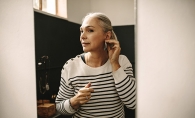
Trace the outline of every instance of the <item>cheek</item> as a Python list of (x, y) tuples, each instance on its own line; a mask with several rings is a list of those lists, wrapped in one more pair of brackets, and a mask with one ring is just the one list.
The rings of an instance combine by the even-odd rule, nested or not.
[(102, 47), (103, 43), (104, 45), (104, 41), (103, 37), (99, 36), (97, 36), (92, 39), (94, 40), (90, 40), (94, 43), (91, 43), (97, 47)]
[(82, 40), (81, 35), (80, 37), (80, 43)]
[(102, 43), (102, 40), (100, 36), (98, 35), (93, 35), (95, 36), (91, 37), (91, 42), (95, 45), (99, 45), (100, 43), (101, 41)]
[(95, 40), (101, 41), (105, 40), (105, 39), (103, 35), (104, 34), (98, 33), (93, 33), (95, 34), (91, 35), (91, 38)]

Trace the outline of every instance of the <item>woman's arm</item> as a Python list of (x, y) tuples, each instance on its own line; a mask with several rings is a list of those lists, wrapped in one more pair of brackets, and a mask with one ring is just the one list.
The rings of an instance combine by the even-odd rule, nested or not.
[(105, 40), (106, 43), (108, 43), (108, 49), (109, 59), (112, 66), (113, 75), (115, 82), (116, 89), (121, 100), (126, 106), (126, 107), (131, 109), (135, 109), (136, 103), (136, 83), (135, 78), (133, 78), (132, 66), (130, 62), (129, 61), (126, 56), (122, 55), (120, 60), (119, 56), (121, 50), (120, 46), (119, 41), (115, 40)]
[(70, 115), (75, 113), (76, 111), (71, 107), (70, 102), (70, 97), (71, 99), (74, 95), (74, 88), (70, 85), (69, 84), (66, 78), (67, 73), (65, 69), (63, 68), (61, 72), (61, 78), (60, 85), (57, 97), (56, 98), (56, 102), (55, 100), (56, 106), (56, 110), (60, 113), (66, 115)]
[(73, 87), (69, 84), (67, 74), (68, 76), (68, 74), (65, 68), (63, 68), (62, 71), (60, 85), (58, 94), (56, 98), (56, 107), (57, 111), (61, 113), (62, 114), (69, 115), (74, 114), (81, 105), (84, 104), (90, 100), (91, 96), (91, 92), (94, 92), (93, 88), (90, 88), (91, 84), (91, 83), (86, 84), (85, 87), (81, 88), (76, 95), (74, 93), (75, 91)]
[(133, 76), (133, 71), (132, 66), (128, 59), (125, 56), (125, 59), (121, 62), (124, 63), (121, 67), (117, 70), (113, 72), (113, 75), (115, 82), (116, 89), (121, 100), (127, 108), (131, 109), (135, 109), (136, 105), (136, 82), (134, 77)]

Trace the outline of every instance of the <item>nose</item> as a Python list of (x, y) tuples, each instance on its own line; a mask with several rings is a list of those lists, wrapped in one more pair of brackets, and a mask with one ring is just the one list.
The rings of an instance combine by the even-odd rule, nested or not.
[(82, 32), (80, 35), (80, 39), (86, 39), (87, 38), (85, 32)]

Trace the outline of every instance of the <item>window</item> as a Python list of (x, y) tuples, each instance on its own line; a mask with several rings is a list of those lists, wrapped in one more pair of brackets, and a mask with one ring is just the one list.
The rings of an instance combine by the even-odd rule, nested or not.
[(56, 15), (64, 18), (67, 18), (67, 0), (33, 0), (33, 5), (34, 9), (40, 10), (41, 11), (46, 12), (50, 14)]

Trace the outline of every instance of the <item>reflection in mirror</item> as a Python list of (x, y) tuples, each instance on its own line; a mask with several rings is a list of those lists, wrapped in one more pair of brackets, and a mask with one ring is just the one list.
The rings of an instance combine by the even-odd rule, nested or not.
[[(69, 113), (73, 113), (77, 116), (82, 117), (80, 116), (86, 117), (87, 114), (92, 114), (93, 116), (112, 117), (123, 116), (123, 103), (124, 105), (125, 117), (130, 118), (135, 118), (135, 85), (134, 87), (135, 82), (133, 77), (135, 77), (134, 36), (134, 27), (135, 23), (134, 18), (134, 0), (125, 0), (121, 1), (115, 0), (109, 0), (105, 1), (101, 0), (87, 0), (83, 1), (75, 0), (69, 0), (65, 3), (60, 3), (61, 0), (56, 0), (55, 5), (55, 11), (51, 13), (46, 11), (46, 6), (47, 0), (35, 0), (38, 4), (34, 10), (35, 38), (36, 66), (37, 107), (38, 111), (38, 117), (42, 118), (43, 117), (68, 118), (74, 116)], [(121, 50), (120, 54), (125, 55), (126, 59), (124, 57), (120, 56), (119, 60), (120, 66), (117, 66), (112, 74), (113, 69), (117, 64), (108, 60), (108, 55), (104, 49), (103, 39), (109, 39), (111, 33), (98, 33), (104, 38), (100, 38), (101, 42), (90, 40), (89, 35), (85, 32), (92, 33), (100, 30), (87, 28), (86, 25), (96, 25), (96, 27), (101, 26), (94, 21), (89, 22), (89, 18), (85, 19), (82, 24), (82, 20), (89, 12), (103, 12), (111, 20), (114, 31), (120, 43)], [(80, 54), (87, 52), (92, 52), (93, 48), (89, 48), (89, 43), (93, 44), (95, 42), (95, 49), (102, 49), (101, 56), (99, 56), (101, 61), (100, 65), (98, 65), (98, 61), (94, 61), (89, 53), (85, 53), (83, 60), (83, 62)], [(57, 12), (63, 4), (66, 11), (60, 13), (65, 15), (60, 15)], [(87, 44), (81, 45), (80, 38), (81, 34), (81, 41), (85, 40)], [(86, 88), (90, 88), (91, 92), (85, 92)], [(81, 99), (77, 94), (80, 89)], [(78, 105), (78, 101), (84, 101)], [(116, 46), (120, 46), (115, 41)], [(73, 96), (66, 99), (67, 96)], [(108, 50), (110, 45), (108, 44)], [(132, 77), (132, 71), (134, 75)], [(92, 84), (88, 84), (89, 81)], [(58, 110), (55, 110), (57, 106)], [(132, 68), (130, 67), (132, 63)]]

